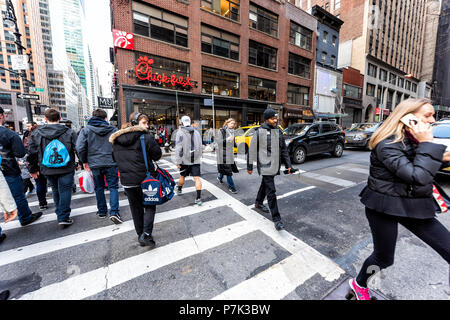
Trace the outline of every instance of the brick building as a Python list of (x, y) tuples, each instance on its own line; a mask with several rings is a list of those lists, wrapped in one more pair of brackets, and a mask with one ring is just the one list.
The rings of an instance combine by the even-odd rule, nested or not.
[[(119, 103), (119, 118), (123, 124), (134, 110), (148, 114), (153, 125), (165, 124), (169, 129), (175, 128), (178, 118), (186, 114), (202, 122), (203, 127), (213, 127), (213, 117), (211, 101), (214, 94), (215, 124), (219, 128), (228, 117), (237, 118), (238, 126), (262, 122), (262, 114), (268, 106), (279, 111), (285, 125), (295, 122), (312, 121), (314, 117), (311, 106), (313, 99), (317, 20), (306, 12), (284, 1), (268, 0), (241, 1), (237, 0), (154, 0), (139, 1), (127, 0), (111, 0), (113, 29), (134, 34), (134, 51), (115, 47), (115, 61), (117, 73), (116, 85)], [(179, 81), (170, 81), (171, 76), (176, 77)]]
[(348, 116), (343, 118), (342, 126), (345, 128), (350, 128), (353, 123), (361, 122), (361, 115), (363, 107), (363, 97), (364, 79), (364, 75), (360, 73), (360, 71), (351, 67), (347, 67), (342, 69), (343, 75), (343, 85), (342, 89), (343, 91), (342, 106)]

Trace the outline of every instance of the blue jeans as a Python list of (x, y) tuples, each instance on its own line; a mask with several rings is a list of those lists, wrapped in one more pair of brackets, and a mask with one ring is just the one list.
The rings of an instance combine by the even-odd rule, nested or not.
[(54, 203), (56, 208), (55, 212), (57, 216), (59, 222), (65, 221), (70, 218), (71, 209), (70, 206), (71, 205), (72, 189), (74, 181), (74, 172), (68, 174), (62, 175), (50, 175), (46, 176), (47, 179), (52, 189)]
[(108, 211), (104, 192), (105, 186), (104, 181), (106, 176), (106, 180), (110, 194), (110, 214), (111, 216), (115, 215), (119, 213), (119, 209), (118, 176), (118, 167), (104, 167), (102, 168), (96, 168), (91, 169), (93, 176), (95, 185), (95, 189), (97, 204), (98, 211), (100, 215), (106, 215)]
[(20, 223), (23, 224), (31, 220), (32, 218), (32, 213), (30, 209), (26, 198), (24, 192), (24, 188), (23, 181), (21, 176), (4, 176), (10, 189), (12, 195), (16, 203), (18, 211), (18, 218)]
[[(232, 176), (226, 176), (227, 178), (228, 185), (230, 189), (235, 188), (235, 186)], [(224, 175), (219, 173), (218, 178), (221, 182), (223, 178), (223, 176)]]
[(37, 179), (35, 179), (36, 184), (36, 188), (37, 196), (39, 201), (39, 205), (46, 205), (48, 204), (46, 199), (47, 191), (47, 180), (44, 175), (40, 174)]

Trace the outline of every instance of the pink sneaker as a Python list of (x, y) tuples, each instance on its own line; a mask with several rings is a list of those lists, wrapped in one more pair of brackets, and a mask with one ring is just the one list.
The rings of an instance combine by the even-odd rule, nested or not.
[(355, 278), (349, 280), (349, 284), (356, 297), (357, 300), (371, 300), (371, 296), (370, 291), (368, 288), (363, 288), (358, 285)]

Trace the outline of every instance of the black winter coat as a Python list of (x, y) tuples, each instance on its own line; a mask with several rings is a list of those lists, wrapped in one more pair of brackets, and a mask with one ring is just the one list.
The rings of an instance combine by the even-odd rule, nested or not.
[[(218, 173), (224, 175), (228, 176), (232, 176), (233, 174), (233, 165), (237, 171), (237, 166), (234, 164), (227, 164), (226, 158), (227, 156), (226, 150), (227, 144), (227, 131), (224, 127), (220, 129), (220, 134), (216, 141), (218, 145), (217, 147), (221, 149), (221, 152), (217, 152), (218, 157), (221, 156), (222, 158), (222, 164), (218, 164)], [(233, 149), (234, 143), (233, 139), (233, 143), (228, 143), (229, 147)], [(229, 134), (228, 132), (228, 136), (229, 138)]]
[(154, 174), (155, 170), (152, 160), (157, 162), (162, 156), (161, 148), (158, 145), (153, 137), (143, 128), (138, 126), (134, 126), (116, 132), (111, 136), (109, 140), (113, 145), (113, 158), (119, 168), (121, 184), (126, 187), (137, 187), (143, 182), (146, 176), (146, 169), (142, 150), (140, 137), (145, 134), (145, 138), (147, 157), (150, 172)]
[(434, 178), (441, 165), (446, 146), (427, 142), (416, 145), (408, 138), (404, 138), (404, 145), (402, 142), (392, 143), (393, 137), (379, 143), (371, 154), (370, 174), (367, 187), (361, 193), (361, 202), (370, 209), (390, 215), (422, 219), (433, 218), (435, 214), (435, 208), (434, 199), (432, 194)]
[(26, 150), (18, 134), (12, 131), (7, 128), (0, 125), (0, 156), (2, 157), (1, 168), (2, 171), (5, 176), (20, 176), (21, 172), (20, 168), (15, 158), (23, 158), (26, 154)]

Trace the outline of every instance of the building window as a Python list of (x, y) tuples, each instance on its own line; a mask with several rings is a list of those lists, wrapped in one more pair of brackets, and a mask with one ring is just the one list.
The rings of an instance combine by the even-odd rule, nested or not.
[(331, 62), (329, 63), (333, 66), (335, 66), (336, 62), (336, 58), (333, 54), (331, 57)]
[(380, 69), (380, 72), (379, 79), (383, 81), (387, 81), (387, 71), (383, 69)]
[(8, 53), (16, 53), (16, 46), (15, 44), (7, 43), (6, 44), (6, 48)]
[(255, 65), (271, 69), (276, 70), (277, 66), (277, 49), (264, 45), (254, 41), (250, 40), (249, 45), (249, 64)]
[(288, 104), (300, 105), (305, 106), (309, 106), (309, 87), (307, 87), (291, 84), (289, 82), (288, 87), (287, 96), (287, 100)]
[(329, 2), (325, 3), (325, 10), (329, 11), (329, 3), (327, 3)]
[(345, 97), (357, 99), (361, 99), (362, 97), (362, 88), (360, 87), (355, 86), (347, 84), (344, 84), (344, 89), (343, 96)]
[(216, 55), (228, 58), (235, 60), (239, 60), (239, 37), (223, 31), (203, 25), (201, 26), (202, 38), (202, 52), (210, 53)]
[(371, 97), (375, 96), (375, 87), (376, 89), (375, 85), (369, 84), (368, 82), (367, 86), (366, 95), (369, 96), (373, 96)]
[(410, 81), (406, 81), (406, 87), (404, 87), (408, 90), (411, 90), (411, 82)]
[(249, 76), (248, 81), (248, 86), (249, 90), (248, 94), (250, 99), (261, 100), (267, 101), (276, 102), (276, 82), (264, 79)]
[[(12, 105), (12, 99), (10, 94), (0, 93), (0, 105)], [(2, 71), (4, 71), (3, 69)]]
[(398, 80), (398, 87), (403, 88), (404, 88), (404, 79), (399, 77)]
[(323, 43), (327, 43), (328, 32), (327, 31), (323, 31), (323, 38), (322, 39)]
[(411, 90), (415, 93), (417, 93), (417, 84), (413, 83), (412, 84), (412, 89)]
[[(147, 57), (154, 60), (151, 66), (151, 70), (154, 75), (159, 75), (166, 74), (169, 78), (173, 74), (181, 76), (185, 79), (190, 76), (190, 68), (189, 63), (158, 56), (149, 56), (145, 53), (141, 53), (137, 52), (136, 57), (137, 64), (139, 64), (139, 57)], [(138, 77), (137, 83), (141, 85), (149, 85), (155, 87), (182, 90), (188, 91), (192, 88), (189, 86), (184, 87), (180, 84), (175, 84), (175, 88), (170, 81), (167, 83), (154, 81), (144, 80), (140, 80)]]
[(321, 61), (322, 63), (326, 63), (327, 55), (327, 53), (326, 52), (322, 52), (321, 57)]
[(397, 76), (395, 74), (391, 73), (390, 72), (389, 83), (395, 85), (396, 83)]
[(11, 89), (14, 90), (20, 90), (21, 88), (20, 84), (20, 80), (12, 80), (11, 78)]
[(201, 0), (201, 7), (207, 10), (215, 13), (235, 21), (239, 21), (239, 10), (240, 0)]
[(368, 75), (375, 78), (377, 77), (377, 66), (374, 65), (369, 63), (368, 66)]
[(292, 53), (289, 53), (289, 67), (288, 72), (291, 74), (300, 76), (305, 78), (310, 79), (310, 70), (311, 60), (308, 59), (297, 55)]
[(340, 9), (340, 2), (342, 1), (338, 0), (335, 0), (334, 5), (334, 10), (336, 10)]
[(214, 93), (216, 95), (235, 97), (239, 97), (240, 93), (239, 74), (207, 67), (202, 67), (202, 94), (210, 94)]
[(293, 22), (291, 22), (290, 27), (290, 43), (300, 47), (307, 50), (311, 50), (312, 48), (312, 36), (313, 32)]
[(158, 40), (186, 47), (188, 46), (188, 19), (180, 16), (175, 15), (153, 7), (148, 7), (146, 11), (150, 14), (146, 14), (139, 12), (133, 12), (134, 33), (140, 35), (152, 38)]
[(336, 36), (332, 36), (332, 45), (335, 47), (337, 43), (337, 37)]
[(276, 37), (278, 36), (278, 16), (267, 10), (255, 5), (250, 4), (249, 18), (249, 25), (250, 27), (266, 33)]

